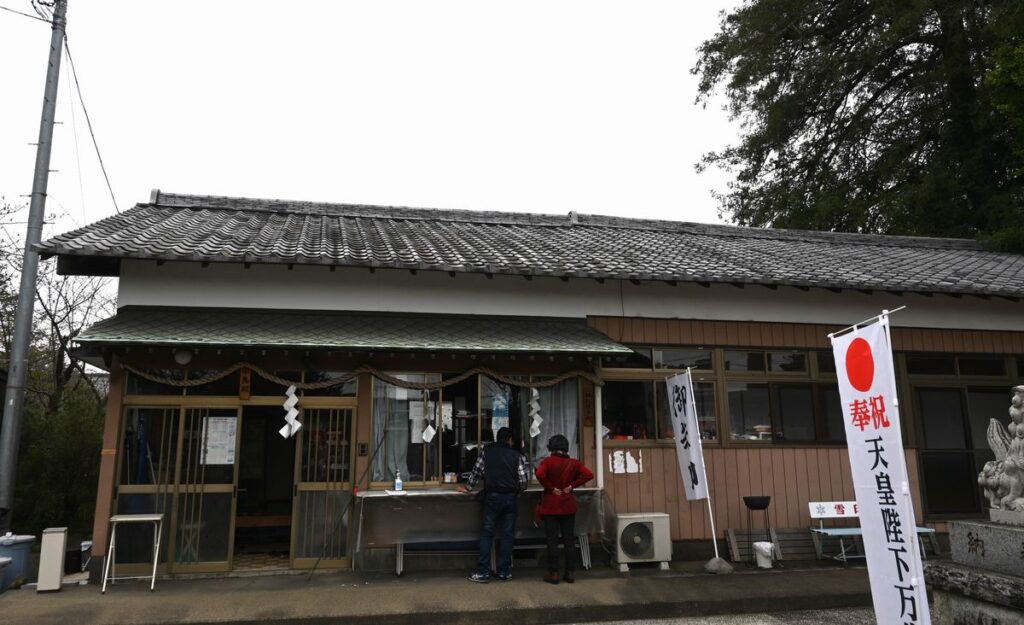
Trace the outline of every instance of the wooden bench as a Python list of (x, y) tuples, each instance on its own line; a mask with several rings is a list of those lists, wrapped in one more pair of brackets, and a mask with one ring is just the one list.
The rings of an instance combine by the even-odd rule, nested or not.
[[(840, 502), (808, 502), (811, 519), (818, 519), (819, 527), (810, 527), (816, 554), (819, 559), (830, 557), (846, 564), (852, 558), (865, 558), (862, 537), (862, 528), (858, 526), (842, 527), (825, 527), (824, 519), (859, 519), (859, 507), (855, 501), (842, 501)], [(918, 526), (915, 529), (921, 548), (922, 559), (926, 557), (925, 538), (931, 545), (934, 554), (940, 553), (934, 528)], [(826, 543), (831, 542), (838, 542), (838, 551), (830, 554), (835, 548)]]

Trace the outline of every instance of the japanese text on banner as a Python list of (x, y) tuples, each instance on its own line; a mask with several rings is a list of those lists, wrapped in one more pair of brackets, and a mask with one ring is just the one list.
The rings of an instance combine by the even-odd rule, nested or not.
[(692, 377), (688, 371), (667, 379), (666, 383), (678, 460), (687, 500), (700, 500), (708, 497), (705, 468), (695, 406)]
[(888, 316), (882, 315), (877, 323), (834, 338), (832, 342), (845, 424), (851, 469), (860, 519), (876, 618), (880, 625), (930, 624), (930, 618), (916, 533), (916, 523), (910, 499), (888, 329)]

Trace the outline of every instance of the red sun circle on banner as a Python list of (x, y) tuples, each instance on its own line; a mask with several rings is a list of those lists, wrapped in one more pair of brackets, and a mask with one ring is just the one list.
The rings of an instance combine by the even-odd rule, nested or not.
[(867, 341), (861, 338), (856, 338), (849, 345), (846, 355), (846, 368), (847, 376), (852, 386), (859, 391), (866, 392), (870, 389), (873, 383), (875, 367), (874, 359), (870, 345)]

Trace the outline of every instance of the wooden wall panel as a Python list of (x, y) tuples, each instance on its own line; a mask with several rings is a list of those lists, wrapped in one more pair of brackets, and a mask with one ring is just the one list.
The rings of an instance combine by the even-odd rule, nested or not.
[[(773, 498), (768, 513), (773, 527), (784, 528), (811, 527), (807, 503), (813, 501), (854, 500), (853, 487), (850, 475), (847, 451), (841, 448), (714, 448), (704, 450), (716, 517), (716, 529), (720, 539), (728, 528), (746, 528), (747, 512), (741, 498), (750, 495), (768, 495)], [(606, 490), (616, 512), (668, 512), (673, 540), (711, 539), (706, 501), (690, 502), (686, 500), (673, 447), (630, 448), (634, 456), (643, 451), (643, 473), (615, 474), (608, 472), (608, 458), (614, 449), (605, 449)], [(916, 452), (907, 450), (907, 462), (916, 514), (920, 520), (920, 498)], [(759, 529), (764, 522), (756, 514), (752, 524)], [(937, 527), (942, 532), (946, 527), (940, 523)]]
[[(678, 319), (653, 319), (606, 317), (589, 317), (590, 325), (615, 340), (635, 344), (758, 347), (787, 347), (813, 349), (829, 349), (827, 334), (842, 328), (832, 325)], [(951, 330), (895, 327), (893, 331), (893, 346), (898, 351), (993, 353), (1018, 353), (1024, 350), (1024, 332)]]

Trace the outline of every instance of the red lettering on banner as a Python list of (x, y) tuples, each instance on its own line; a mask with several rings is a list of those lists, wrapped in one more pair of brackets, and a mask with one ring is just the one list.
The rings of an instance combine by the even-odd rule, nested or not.
[(876, 429), (881, 428), (889, 428), (891, 423), (886, 414), (886, 408), (883, 394), (869, 398), (870, 410), (873, 427)]
[(867, 426), (871, 424), (871, 416), (867, 400), (855, 400), (850, 405), (850, 409), (852, 420), (852, 425), (859, 428), (863, 432)]
[(837, 514), (841, 515), (845, 515), (845, 505), (840, 503), (839, 504), (835, 504), (835, 509)]

